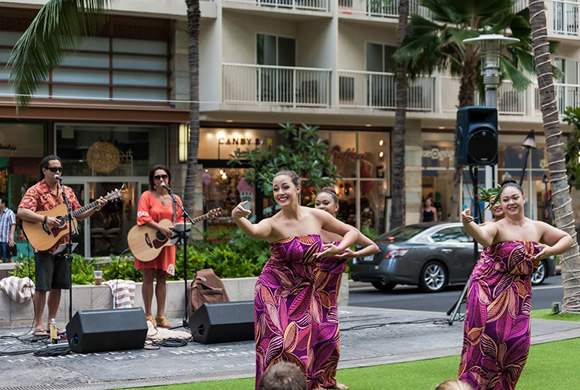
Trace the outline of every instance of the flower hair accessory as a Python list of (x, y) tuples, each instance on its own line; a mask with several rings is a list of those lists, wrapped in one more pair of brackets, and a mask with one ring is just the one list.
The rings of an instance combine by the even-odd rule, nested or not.
[(499, 185), (496, 187), (492, 187), (487, 189), (482, 187), (478, 187), (481, 192), (480, 197), (479, 195), (480, 200), (481, 200), (488, 203), (487, 209), (491, 209), (499, 200), (499, 192), (501, 187)]

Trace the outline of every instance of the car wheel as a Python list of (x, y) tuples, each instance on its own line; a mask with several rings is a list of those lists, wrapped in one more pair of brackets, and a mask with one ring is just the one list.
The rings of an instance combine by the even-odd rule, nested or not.
[(429, 261), (423, 268), (420, 275), (419, 283), (419, 287), (422, 291), (427, 292), (438, 292), (442, 290), (447, 283), (447, 273), (445, 269), (442, 264), (436, 261)]
[(545, 280), (546, 278), (547, 268), (548, 270), (546, 262), (543, 259), (539, 264), (538, 269), (532, 274), (531, 279), (532, 285), (541, 285)]
[(393, 290), (393, 289), (396, 285), (396, 283), (392, 282), (373, 282), (372, 285), (378, 290), (382, 292), (389, 292)]

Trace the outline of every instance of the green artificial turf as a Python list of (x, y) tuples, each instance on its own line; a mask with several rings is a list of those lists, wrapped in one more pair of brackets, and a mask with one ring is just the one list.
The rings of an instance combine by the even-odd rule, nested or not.
[(576, 313), (566, 313), (552, 314), (550, 309), (546, 309), (544, 310), (533, 310), (531, 314), (531, 318), (536, 319), (558, 320), (569, 321), (576, 321), (576, 322), (580, 321), (580, 314)]
[[(339, 370), (337, 374), (337, 380), (350, 386), (351, 390), (432, 390), (439, 383), (445, 380), (456, 378), (459, 361), (459, 356), (450, 357), (395, 364)], [(580, 338), (535, 345), (531, 347), (529, 358), (518, 383), (518, 389), (529, 390), (567, 390), (579, 388), (580, 378), (580, 372), (569, 365), (575, 364), (575, 360), (571, 360), (580, 348)], [(254, 378), (219, 381), (194, 383), (146, 388), (150, 390), (254, 390)], [(549, 310), (534, 310), (531, 318), (542, 319), (576, 321), (580, 321), (580, 314), (562, 313), (555, 315), (551, 314)]]

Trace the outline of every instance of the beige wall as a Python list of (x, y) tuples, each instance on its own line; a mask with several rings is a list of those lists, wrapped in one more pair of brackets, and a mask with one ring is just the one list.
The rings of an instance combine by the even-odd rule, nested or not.
[(287, 37), (296, 38), (298, 27), (296, 23), (279, 19), (259, 17), (259, 16), (244, 14), (243, 19), (240, 14), (229, 12), (224, 12), (223, 17), (223, 45), (222, 50), (223, 62), (228, 63), (256, 64), (256, 35), (260, 33)]
[(339, 53), (338, 58), (338, 68), (342, 70), (358, 70), (365, 71), (366, 55), (365, 50), (366, 42), (370, 42), (395, 46), (396, 44), (396, 26), (389, 25), (381, 26), (380, 28), (376, 25), (367, 25), (355, 23), (346, 23), (340, 22), (338, 30), (338, 36), (339, 44), (338, 49)]

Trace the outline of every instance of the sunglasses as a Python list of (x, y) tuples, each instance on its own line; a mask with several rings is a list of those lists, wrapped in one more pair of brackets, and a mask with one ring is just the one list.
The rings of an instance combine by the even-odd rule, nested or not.
[(155, 178), (153, 179), (159, 180), (164, 179), (162, 180), (166, 180), (168, 179), (168, 175), (158, 175), (153, 177)]
[(61, 167), (47, 167), (47, 169), (54, 173), (58, 172), (62, 172), (63, 170), (63, 168)]

